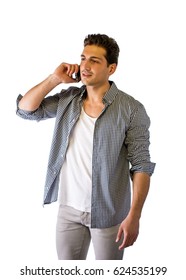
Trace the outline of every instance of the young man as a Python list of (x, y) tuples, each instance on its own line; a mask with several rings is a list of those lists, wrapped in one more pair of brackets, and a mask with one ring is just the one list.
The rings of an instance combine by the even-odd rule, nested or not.
[[(92, 238), (96, 259), (103, 260), (119, 260), (123, 258), (124, 248), (133, 245), (137, 238), (139, 230), (139, 223), (143, 206), (149, 189), (150, 177), (153, 173), (155, 164), (150, 161), (149, 148), (149, 129), (150, 121), (143, 105), (132, 97), (123, 92), (116, 87), (115, 83), (109, 80), (110, 76), (114, 73), (117, 67), (119, 52), (119, 48), (115, 40), (103, 34), (92, 34), (85, 37), (80, 66), (76, 64), (62, 63), (56, 70), (43, 81), (31, 89), (23, 96), (19, 95), (17, 114), (22, 118), (38, 121), (55, 117), (56, 122), (49, 160), (44, 193), (44, 204), (51, 203), (59, 199), (59, 208), (56, 231), (56, 241), (58, 258), (62, 260), (78, 260), (86, 259), (90, 241)], [(49, 92), (61, 83), (78, 83), (73, 74), (78, 73), (80, 67), (80, 77), (83, 87), (70, 87), (55, 95), (46, 97)], [(131, 201), (130, 179), (132, 179), (133, 194)]]

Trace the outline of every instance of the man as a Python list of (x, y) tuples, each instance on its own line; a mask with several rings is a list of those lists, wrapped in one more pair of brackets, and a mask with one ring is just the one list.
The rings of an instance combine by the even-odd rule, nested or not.
[[(44, 204), (50, 203), (59, 200), (59, 208), (56, 231), (56, 242), (58, 258), (65, 260), (86, 259), (91, 238), (97, 260), (119, 260), (123, 258), (124, 248), (133, 245), (137, 238), (139, 230), (139, 223), (143, 206), (149, 189), (150, 177), (153, 173), (155, 164), (150, 161), (149, 148), (149, 129), (150, 121), (144, 107), (141, 103), (117, 88), (114, 82), (109, 80), (110, 76), (115, 72), (118, 64), (119, 48), (115, 40), (104, 34), (92, 34), (85, 37), (80, 66), (76, 64), (63, 63), (50, 75), (43, 81), (31, 89), (23, 96), (19, 95), (17, 114), (23, 118), (38, 121), (55, 117), (56, 121), (49, 160), (44, 193)], [(78, 81), (74, 76), (80, 69), (82, 87), (70, 87), (55, 95), (46, 97), (49, 92), (61, 83), (77, 83)], [(133, 193), (131, 202), (130, 185), (130, 178), (132, 182)]]

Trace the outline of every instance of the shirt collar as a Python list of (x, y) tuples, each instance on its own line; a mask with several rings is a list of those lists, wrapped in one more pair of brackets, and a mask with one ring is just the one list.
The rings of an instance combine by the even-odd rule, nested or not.
[(115, 98), (118, 93), (118, 90), (115, 83), (113, 81), (109, 81), (110, 85), (110, 87), (108, 91), (106, 93), (103, 98), (103, 102), (108, 104), (109, 105), (113, 102)]
[[(110, 87), (108, 91), (107, 91), (103, 97), (103, 103), (105, 103), (109, 105), (113, 102), (118, 92), (118, 87), (117, 89), (116, 85), (113, 81), (109, 81), (110, 85)], [(86, 94), (86, 87), (84, 84), (80, 89), (80, 99), (82, 99)]]
[(86, 94), (86, 87), (84, 84), (80, 89), (80, 99), (83, 99)]

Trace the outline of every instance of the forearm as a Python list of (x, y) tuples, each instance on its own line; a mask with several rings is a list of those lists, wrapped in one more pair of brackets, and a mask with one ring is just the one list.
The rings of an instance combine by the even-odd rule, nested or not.
[(18, 105), (20, 109), (28, 111), (33, 111), (37, 109), (40, 105), (45, 96), (60, 83), (58, 78), (54, 75), (49, 75), (45, 80), (40, 83), (29, 90), (23, 97), (20, 101)]
[(150, 176), (146, 173), (135, 172), (133, 176), (133, 193), (131, 207), (129, 214), (131, 217), (135, 218), (140, 219), (143, 206), (147, 196), (149, 190), (150, 182)]
[(56, 68), (56, 70), (43, 81), (29, 90), (23, 97), (20, 101), (18, 105), (19, 108), (26, 111), (33, 111), (37, 109), (40, 105), (45, 96), (53, 89), (58, 85), (61, 83), (73, 83), (77, 82), (75, 78), (74, 80), (72, 74), (79, 72), (79, 68), (78, 64), (74, 64), (62, 63)]
[(141, 215), (142, 209), (148, 193), (150, 184), (150, 176), (146, 173), (139, 173), (135, 172), (133, 176), (133, 193), (131, 207), (128, 216), (124, 219), (119, 228), (118, 233), (116, 238), (116, 242), (117, 242), (121, 239), (122, 233), (124, 238), (122, 243), (119, 247), (119, 249), (123, 249), (129, 246), (133, 245), (133, 244), (136, 240), (139, 233), (139, 222)]

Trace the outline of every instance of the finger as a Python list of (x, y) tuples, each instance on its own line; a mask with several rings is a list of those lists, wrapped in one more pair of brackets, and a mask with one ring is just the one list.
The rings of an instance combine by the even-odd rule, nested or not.
[(121, 250), (127, 247), (128, 245), (128, 235), (126, 234), (124, 234), (123, 241), (119, 247), (119, 250)]
[(123, 232), (121, 227), (119, 227), (118, 232), (116, 238), (116, 242), (117, 242), (121, 239), (122, 233)]
[(66, 74), (70, 77), (72, 77), (73, 72), (74, 70), (73, 71), (73, 66), (69, 64)]
[(72, 64), (70, 68), (69, 74), (67, 74), (71, 77), (74, 75), (72, 74), (78, 73), (79, 69), (79, 68), (78, 64)]
[(125, 248), (129, 247), (133, 245), (137, 238), (138, 237), (133, 238), (135, 237), (126, 234), (124, 239), (123, 240), (122, 244), (119, 246), (120, 251), (121, 250)]
[(77, 74), (79, 71), (80, 70), (80, 66), (77, 64), (75, 64), (75, 73)]

